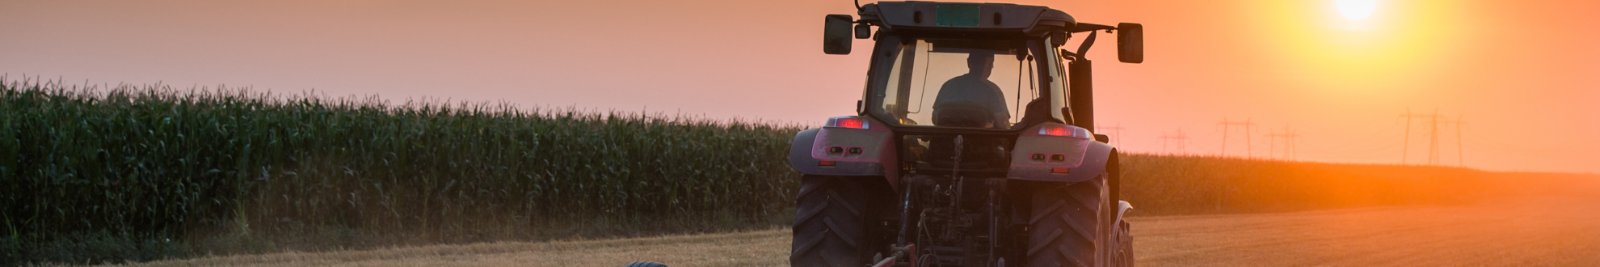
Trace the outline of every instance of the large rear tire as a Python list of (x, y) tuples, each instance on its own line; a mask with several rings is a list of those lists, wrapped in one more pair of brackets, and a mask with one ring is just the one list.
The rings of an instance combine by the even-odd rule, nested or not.
[(667, 265), (660, 263), (656, 262), (644, 261), (637, 261), (628, 264), (624, 267), (668, 267)]
[(863, 181), (865, 178), (803, 175), (801, 189), (797, 197), (796, 217), (793, 226), (793, 240), (790, 258), (791, 266), (845, 266), (856, 267), (865, 265), (871, 260), (868, 251), (871, 245), (868, 239), (868, 220), (871, 216), (867, 188)]
[(1031, 200), (1031, 213), (1026, 266), (1096, 266), (1096, 247), (1107, 231), (1102, 226), (1106, 216), (1108, 191), (1105, 185), (1106, 175), (1102, 174), (1091, 180), (1067, 184), (1052, 184), (1032, 193)]
[(1131, 236), (1129, 223), (1125, 221), (1118, 221), (1117, 224), (1119, 229), (1116, 237), (1118, 241), (1113, 263), (1112, 266), (1123, 267), (1130, 267), (1134, 266), (1133, 240)]

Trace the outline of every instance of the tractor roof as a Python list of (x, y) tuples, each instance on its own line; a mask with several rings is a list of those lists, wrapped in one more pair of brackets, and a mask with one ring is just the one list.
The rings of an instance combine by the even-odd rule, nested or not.
[(906, 2), (879, 2), (862, 6), (859, 12), (861, 22), (879, 26), (889, 31), (964, 32), (1005, 34), (1012, 33), (1029, 35), (1064, 29), (1073, 29), (1077, 24), (1073, 18), (1065, 12), (1046, 7), (998, 3), (955, 3), (908, 1)]

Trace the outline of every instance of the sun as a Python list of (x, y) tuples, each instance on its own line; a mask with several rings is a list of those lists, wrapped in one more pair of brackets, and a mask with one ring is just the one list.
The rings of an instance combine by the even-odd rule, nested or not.
[(1343, 16), (1352, 20), (1361, 20), (1370, 16), (1376, 8), (1377, 4), (1377, 0), (1337, 0), (1336, 5)]

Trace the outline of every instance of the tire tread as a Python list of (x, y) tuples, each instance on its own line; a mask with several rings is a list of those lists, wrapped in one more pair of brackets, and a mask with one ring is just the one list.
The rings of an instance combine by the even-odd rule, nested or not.
[(1050, 187), (1033, 193), (1032, 200), (1033, 212), (1028, 235), (1028, 249), (1025, 266), (1091, 266), (1095, 263), (1096, 237), (1102, 233), (1099, 224), (1104, 211), (1104, 176), (1092, 180)]
[(868, 201), (866, 188), (858, 178), (853, 178), (804, 175), (800, 192), (797, 196), (796, 218), (792, 226), (793, 236), (790, 258), (790, 266), (861, 266), (857, 263), (867, 259), (863, 256), (865, 252), (868, 210), (864, 209)]

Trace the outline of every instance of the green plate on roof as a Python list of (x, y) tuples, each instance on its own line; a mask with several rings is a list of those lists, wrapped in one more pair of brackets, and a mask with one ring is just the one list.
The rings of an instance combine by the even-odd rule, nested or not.
[(936, 7), (936, 25), (941, 26), (975, 27), (979, 24), (981, 13), (980, 4), (951, 4), (938, 4)]

